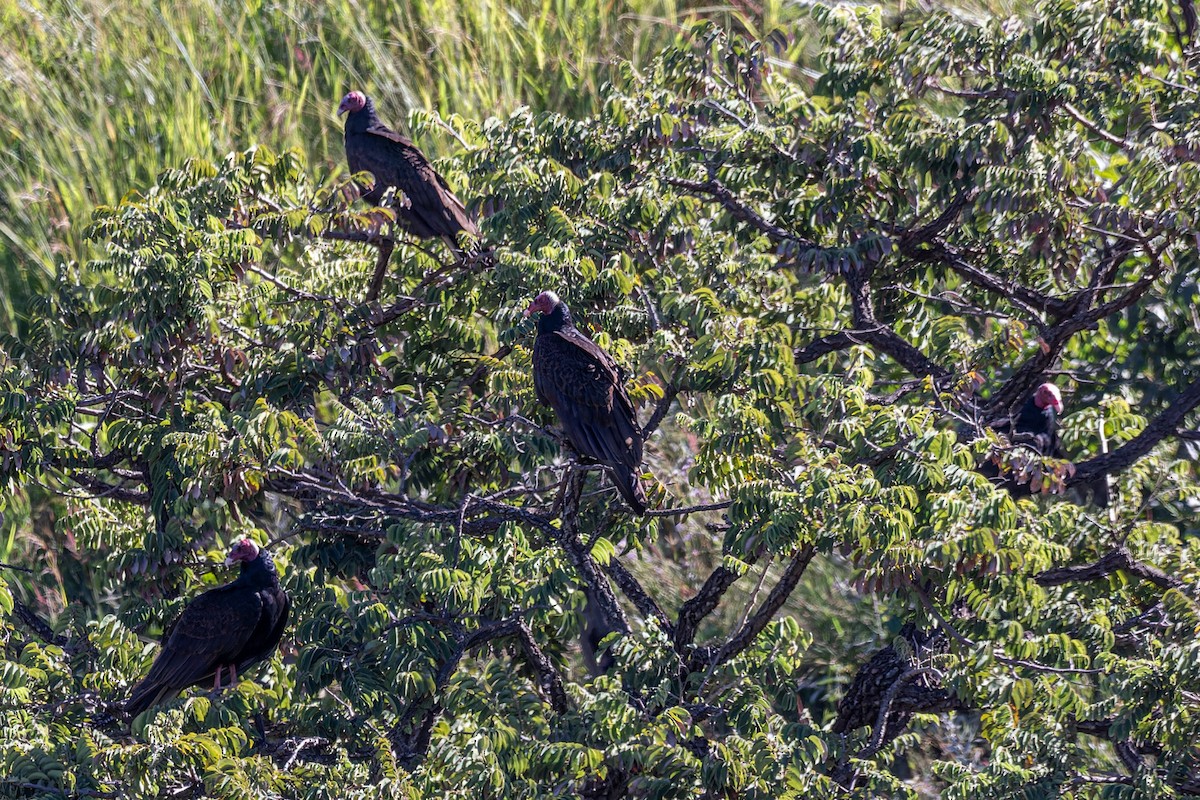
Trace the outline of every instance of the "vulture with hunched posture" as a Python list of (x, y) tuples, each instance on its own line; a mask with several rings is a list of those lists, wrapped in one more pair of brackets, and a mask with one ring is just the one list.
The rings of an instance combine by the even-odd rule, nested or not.
[[(996, 431), (1008, 435), (1013, 443), (1029, 447), (1042, 457), (1065, 458), (1057, 432), (1057, 418), (1064, 408), (1061, 392), (1053, 383), (1042, 383), (1026, 402), (1013, 422), (1006, 422), (993, 426)], [(1003, 482), (1006, 489), (1015, 496), (1020, 497), (1030, 495), (1030, 486), (1011, 477)], [(999, 469), (996, 464), (989, 461), (983, 465), (981, 472), (990, 479), (998, 479)]]
[(621, 495), (636, 513), (643, 514), (647, 507), (647, 499), (640, 480), (643, 445), (643, 435), (632, 403), (624, 389), (622, 372), (614, 359), (575, 327), (568, 308), (553, 291), (542, 291), (525, 310), (525, 317), (541, 311), (532, 358), (535, 389), (540, 402), (554, 409), (570, 444), (582, 455), (607, 466)]
[(375, 178), (374, 188), (362, 195), (367, 202), (378, 205), (389, 186), (403, 194), (403, 201), (395, 209), (398, 221), (415, 236), (426, 239), (441, 237), (457, 252), (462, 252), (456, 239), (461, 231), (478, 238), (479, 231), (460, 200), (454, 195), (444, 180), (412, 141), (383, 124), (376, 114), (373, 101), (362, 92), (352, 91), (345, 95), (338, 108), (338, 114), (347, 113), (345, 128), (345, 148), (348, 165), (352, 172), (370, 172)]
[(281, 587), (271, 556), (249, 539), (240, 539), (232, 548), (225, 562), (227, 566), (241, 562), (240, 576), (232, 582), (204, 592), (188, 604), (180, 616), (147, 675), (133, 690), (124, 707), (128, 713), (135, 716), (156, 704), (172, 698), (187, 687), (213, 682), (213, 691), (221, 689), (223, 674), (227, 678), (225, 686), (235, 685), (239, 673), (269, 657), (278, 646), (288, 617), (290, 599)]

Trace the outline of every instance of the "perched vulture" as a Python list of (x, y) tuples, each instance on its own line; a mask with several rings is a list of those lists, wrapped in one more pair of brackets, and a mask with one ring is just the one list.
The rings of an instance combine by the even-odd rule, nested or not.
[(156, 704), (173, 697), (187, 687), (212, 682), (214, 691), (221, 689), (223, 673), (227, 676), (226, 686), (235, 685), (239, 673), (269, 657), (278, 645), (288, 618), (290, 599), (281, 587), (270, 555), (248, 539), (242, 539), (233, 546), (225, 562), (227, 566), (241, 561), (240, 576), (228, 584), (206, 591), (189, 603), (180, 616), (147, 675), (133, 690), (124, 709), (135, 716)]
[[(1058, 388), (1052, 383), (1042, 383), (1025, 403), (1014, 421), (1007, 421), (993, 426), (996, 431), (1008, 435), (1014, 444), (1022, 445), (1033, 450), (1041, 457), (1066, 458), (1057, 434), (1057, 416), (1063, 412), (1062, 396)], [(1015, 497), (1029, 496), (1031, 492), (1029, 484), (1020, 482), (1011, 476), (1002, 484)], [(997, 480), (1000, 476), (999, 468), (995, 463), (988, 461), (982, 467), (980, 472), (990, 479)]]
[(414, 235), (420, 238), (442, 237), (456, 252), (461, 252), (456, 237), (464, 231), (478, 238), (478, 227), (469, 217), (463, 204), (412, 141), (389, 128), (378, 119), (372, 100), (361, 92), (353, 91), (345, 95), (338, 108), (338, 114), (348, 113), (345, 125), (345, 147), (348, 165), (353, 172), (370, 172), (375, 178), (374, 187), (362, 197), (371, 204), (379, 204), (389, 186), (403, 193), (404, 203), (395, 209), (398, 221)]
[(570, 443), (582, 455), (605, 465), (610, 469), (617, 489), (633, 510), (640, 515), (646, 511), (647, 499), (640, 481), (644, 437), (633, 406), (624, 388), (621, 370), (613, 358), (574, 326), (568, 307), (551, 291), (542, 291), (524, 311), (526, 317), (540, 311), (532, 360), (535, 389), (540, 402), (554, 409)]

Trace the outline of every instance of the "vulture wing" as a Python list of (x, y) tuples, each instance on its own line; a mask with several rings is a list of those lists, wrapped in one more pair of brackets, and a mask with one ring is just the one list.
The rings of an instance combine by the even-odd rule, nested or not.
[(376, 179), (376, 187), (364, 197), (369, 202), (378, 203), (387, 187), (394, 187), (403, 192), (408, 201), (408, 207), (398, 209), (398, 217), (417, 236), (423, 238), (448, 237), (452, 242), (461, 230), (478, 237), (478, 228), (468, 215), (462, 202), (456, 197), (420, 150), (406, 137), (384, 126), (375, 126), (362, 133), (347, 133), (345, 142), (348, 164), (353, 172), (370, 171)]
[(1031, 398), (1023, 407), (1016, 421), (1014, 433), (1025, 435), (1021, 443), (1031, 446), (1043, 456), (1060, 458), (1065, 457), (1057, 433), (1057, 414), (1051, 406), (1040, 410)]
[(571, 444), (582, 454), (609, 466), (615, 472), (615, 483), (628, 503), (641, 514), (646, 509), (646, 499), (639, 480), (643, 443), (643, 434), (638, 423), (635, 410), (625, 390), (619, 368), (612, 357), (571, 325), (549, 334), (540, 334), (535, 342), (533, 365), (535, 384), (539, 400), (555, 409)]
[(236, 658), (237, 670), (240, 673), (270, 656), (278, 646), (287, 623), (290, 610), (290, 598), (283, 590), (277, 586), (272, 589), (258, 591), (257, 597), (263, 603), (259, 622), (246, 644)]
[(130, 714), (136, 715), (163, 699), (175, 695), (187, 687), (213, 680), (218, 666), (237, 664), (264, 619), (264, 604), (259, 592), (248, 586), (231, 583), (205, 592), (192, 601), (183, 611), (147, 675), (134, 689), (125, 707)]

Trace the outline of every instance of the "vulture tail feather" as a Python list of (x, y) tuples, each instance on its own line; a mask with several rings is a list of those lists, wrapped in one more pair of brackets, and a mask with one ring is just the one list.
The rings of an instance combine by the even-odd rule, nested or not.
[(648, 507), (648, 501), (638, 474), (623, 465), (613, 466), (613, 481), (620, 494), (637, 515), (644, 515)]

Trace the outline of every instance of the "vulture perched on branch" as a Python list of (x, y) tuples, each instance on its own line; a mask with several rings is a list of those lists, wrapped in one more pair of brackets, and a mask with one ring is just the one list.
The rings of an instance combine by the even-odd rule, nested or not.
[(525, 310), (525, 317), (541, 311), (532, 358), (535, 389), (540, 402), (554, 409), (570, 443), (579, 453), (608, 467), (618, 491), (636, 513), (643, 514), (647, 507), (647, 499), (640, 480), (644, 438), (632, 403), (624, 389), (622, 372), (614, 359), (575, 327), (568, 308), (553, 291), (542, 291)]
[(212, 682), (214, 691), (221, 689), (223, 676), (227, 687), (235, 684), (239, 673), (269, 657), (278, 645), (288, 618), (290, 599), (281, 587), (270, 555), (248, 539), (240, 539), (232, 548), (225, 562), (227, 566), (241, 561), (241, 573), (234, 581), (203, 593), (186, 606), (145, 678), (134, 689), (123, 707), (133, 717), (156, 704), (174, 697), (187, 687)]
[[(1063, 459), (1067, 457), (1058, 436), (1058, 417), (1063, 411), (1064, 406), (1060, 390), (1052, 383), (1042, 383), (1022, 407), (1016, 418), (993, 426), (995, 430), (1006, 435), (1013, 444), (1033, 451), (1036, 457)], [(1043, 477), (1033, 458), (1013, 453), (1014, 473), (1002, 478), (997, 461), (988, 461), (981, 466), (981, 473), (1004, 488), (1014, 497), (1026, 497), (1039, 491), (1045, 491)], [(1107, 475), (1103, 475), (1079, 488), (1082, 500), (1088, 499), (1100, 508), (1108, 507), (1110, 498), (1110, 489)]]
[(479, 232), (473, 220), (469, 217), (463, 204), (412, 141), (383, 124), (376, 114), (373, 101), (362, 92), (352, 91), (345, 95), (338, 108), (338, 114), (347, 113), (345, 128), (345, 148), (348, 165), (352, 172), (369, 172), (375, 177), (375, 185), (362, 196), (368, 203), (379, 204), (388, 188), (393, 188), (403, 195), (395, 209), (398, 221), (415, 236), (425, 239), (442, 237), (457, 254), (462, 252), (457, 240), (458, 234), (464, 232), (478, 238)]
[[(1031, 449), (1040, 457), (1065, 458), (1057, 433), (1058, 422), (1057, 417), (1063, 410), (1062, 396), (1058, 388), (1052, 383), (1042, 383), (1023, 405), (1015, 421), (1010, 420), (993, 426), (994, 430), (1007, 435), (1013, 443)], [(1021, 481), (1015, 475), (1001, 480), (999, 466), (993, 461), (987, 461), (979, 471), (986, 477), (1000, 483), (1015, 497), (1025, 497), (1031, 495), (1031, 487), (1028, 479)]]

